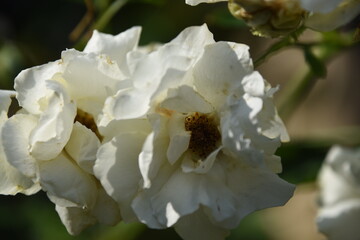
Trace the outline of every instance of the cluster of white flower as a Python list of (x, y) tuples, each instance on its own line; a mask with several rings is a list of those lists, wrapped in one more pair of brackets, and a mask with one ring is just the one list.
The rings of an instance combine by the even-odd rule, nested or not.
[(317, 224), (320, 231), (327, 235), (329, 240), (340, 240), (344, 239), (349, 240), (355, 240), (359, 239), (360, 231), (359, 227), (360, 221), (360, 148), (355, 149), (335, 146), (330, 150), (320, 171), (319, 177), (320, 195), (320, 208), (317, 219)]
[[(158, 229), (172, 227), (185, 239), (222, 239), (235, 227), (244, 216), (256, 210), (285, 204), (293, 194), (294, 186), (279, 178), (277, 174), (282, 170), (280, 158), (274, 155), (282, 140), (288, 140), (287, 132), (273, 104), (272, 97), (277, 89), (270, 86), (253, 67), (246, 45), (229, 42), (215, 42), (207, 25), (186, 29), (170, 42), (154, 48), (137, 47), (141, 28), (134, 27), (116, 36), (95, 32), (82, 53), (73, 49), (62, 52), (60, 60), (22, 71), (15, 79), (15, 92), (0, 91), (1, 114), (0, 175), (0, 194), (33, 194), (41, 189), (47, 193), (69, 233), (76, 234), (93, 223), (116, 224), (122, 219), (126, 222), (139, 221), (152, 228)], [(14, 114), (8, 114), (11, 98), (15, 96), (21, 108)]]
[(305, 26), (320, 31), (329, 31), (337, 28), (347, 23), (356, 17), (360, 12), (360, 0), (185, 0), (188, 5), (196, 5), (202, 3), (228, 2), (231, 13), (237, 18), (245, 20), (252, 29), (253, 33), (257, 35), (264, 36), (276, 37), (288, 34), (303, 26)]

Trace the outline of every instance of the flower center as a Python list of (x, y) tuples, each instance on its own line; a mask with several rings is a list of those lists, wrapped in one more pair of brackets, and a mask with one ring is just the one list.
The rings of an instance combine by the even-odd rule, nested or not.
[(81, 110), (82, 109), (77, 109), (77, 114), (74, 120), (75, 123), (77, 121), (95, 133), (99, 140), (102, 141), (103, 137), (104, 136), (101, 136), (99, 132), (96, 124), (92, 115), (86, 112)]
[(190, 139), (189, 148), (193, 153), (197, 155), (201, 158), (206, 158), (210, 153), (216, 149), (221, 136), (214, 118), (208, 115), (196, 112), (193, 114), (185, 117), (185, 127), (186, 131), (191, 131), (191, 135)]

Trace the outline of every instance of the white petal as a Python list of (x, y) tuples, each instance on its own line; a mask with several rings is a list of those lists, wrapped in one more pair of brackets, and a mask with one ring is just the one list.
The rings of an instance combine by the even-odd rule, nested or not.
[(119, 207), (118, 206), (116, 202), (109, 196), (108, 196), (103, 188), (99, 188), (101, 189), (98, 189), (98, 195), (96, 203), (92, 211), (92, 213), (97, 219), (101, 224), (112, 225), (112, 226), (116, 224), (121, 220)]
[(326, 207), (321, 209), (316, 220), (319, 230), (326, 235), (329, 239), (334, 240), (357, 240), (360, 234), (359, 224), (360, 222), (360, 203), (359, 199), (351, 199), (334, 205)]
[(335, 145), (331, 149), (327, 155), (324, 163), (320, 171), (319, 176), (319, 183), (321, 187), (320, 194), (321, 192), (321, 199), (322, 203), (326, 206), (331, 205), (338, 203), (347, 199), (355, 198), (360, 198), (360, 175), (359, 177), (360, 169), (360, 150), (347, 148)]
[(30, 152), (37, 160), (47, 160), (55, 158), (60, 153), (67, 142), (69, 140), (72, 129), (73, 123), (76, 113), (76, 105), (72, 102), (68, 102), (68, 98), (64, 88), (59, 84), (53, 81), (48, 81), (47, 83), (49, 88), (53, 89), (53, 93), (49, 98), (49, 103), (47, 108), (41, 116), (37, 125), (32, 132), (30, 136)]
[(122, 133), (129, 132), (137, 132), (150, 133), (151, 131), (151, 126), (147, 119), (139, 119), (119, 120), (115, 120), (113, 119), (108, 122), (109, 118), (106, 117), (109, 117), (104, 115), (101, 119), (99, 124), (98, 129), (100, 133), (104, 138), (103, 142), (106, 142), (110, 140), (114, 137)]
[(100, 53), (108, 55), (111, 59), (115, 60), (121, 69), (123, 70), (128, 74), (127, 62), (126, 59), (127, 55), (130, 51), (135, 50), (138, 44), (140, 36), (141, 31), (141, 27), (133, 27), (115, 36), (109, 34), (101, 33), (95, 30), (94, 30), (93, 34), (91, 38), (88, 42), (83, 52), (91, 52)]
[(35, 178), (37, 171), (37, 165), (36, 161), (33, 157), (28, 151), (29, 147), (29, 137), (31, 132), (36, 125), (38, 120), (37, 118), (31, 115), (16, 114), (4, 123), (1, 133), (1, 140), (6, 158), (8, 162), (26, 176), (30, 178)]
[(15, 97), (16, 92), (14, 91), (0, 90), (0, 124), (2, 124), (7, 118), (7, 113), (11, 103), (11, 97)]
[(335, 29), (349, 22), (355, 18), (360, 12), (360, 0), (349, 0), (344, 2), (339, 6), (333, 10), (327, 13), (315, 13), (311, 15), (308, 19), (306, 19), (305, 25), (310, 28), (320, 31), (330, 31)]
[(34, 194), (40, 190), (39, 184), (35, 183), (29, 178), (24, 175), (18, 170), (12, 166), (8, 163), (1, 148), (0, 153), (0, 194), (7, 195), (14, 195), (18, 193), (22, 193), (28, 195)]
[(62, 206), (61, 201), (62, 199), (69, 202), (70, 205), (66, 205), (62, 207), (70, 207), (75, 206), (90, 209), (94, 206), (97, 195), (96, 183), (93, 177), (83, 171), (71, 160), (63, 153), (52, 160), (40, 162), (39, 166), (40, 172), (40, 183), (44, 191), (46, 191), (50, 199), (56, 204)]
[(182, 165), (182, 170), (186, 173), (191, 172), (203, 174), (208, 172), (210, 170), (214, 163), (219, 152), (221, 151), (222, 147), (219, 147), (219, 148), (215, 150), (204, 159), (196, 159), (194, 155), (193, 157), (192, 154), (186, 154), (183, 160)]
[(184, 117), (183, 115), (174, 113), (171, 117), (168, 128), (169, 128), (169, 134), (170, 140), (169, 145), (167, 149), (167, 157), (170, 164), (174, 164), (180, 157), (188, 148), (190, 140), (191, 135), (190, 132), (186, 131), (185, 128), (184, 121)]
[(99, 146), (100, 146), (100, 142), (96, 135), (89, 129), (84, 126), (78, 122), (74, 122), (73, 130), (71, 136), (65, 147), (65, 149), (67, 152), (77, 163), (83, 170), (93, 175), (93, 166), (95, 162), (96, 158), (96, 154)]
[(186, 2), (185, 0), (186, 4), (194, 6), (199, 4), (202, 3), (213, 3), (225, 1), (229, 1), (227, 0), (186, 0)]
[(161, 165), (167, 161), (166, 153), (165, 149), (167, 149), (169, 143), (169, 139), (167, 134), (166, 129), (167, 118), (155, 114), (148, 117), (151, 119), (154, 131), (148, 136), (144, 144), (141, 152), (139, 156), (139, 166), (141, 174), (144, 180), (143, 188), (150, 188), (151, 184), (151, 180), (155, 177)]
[(136, 218), (130, 206), (132, 200), (137, 192), (141, 179), (138, 163), (138, 157), (146, 135), (139, 133), (123, 133), (120, 134), (109, 142), (102, 145), (99, 149), (94, 169), (95, 176), (100, 180), (102, 185), (108, 194), (120, 205), (121, 215), (125, 221), (130, 221), (136, 219)]
[(55, 208), (62, 222), (66, 228), (68, 232), (72, 235), (76, 235), (80, 234), (83, 230), (90, 226), (94, 225), (96, 222), (96, 217), (92, 216), (90, 212), (78, 207), (63, 207), (56, 205), (56, 207)]
[[(119, 86), (126, 80), (124, 74), (121, 72), (116, 63), (107, 57), (102, 55), (97, 55), (93, 53), (83, 53), (73, 50), (68, 50), (63, 52), (62, 53), (62, 58), (67, 62), (67, 66), (64, 71), (62, 76), (65, 80), (67, 82), (71, 97), (78, 100), (85, 99), (98, 105), (102, 104), (105, 100), (107, 96), (111, 95), (117, 92)], [(95, 113), (89, 109), (84, 108), (84, 106), (79, 106), (82, 110), (90, 113), (94, 115), (98, 114), (102, 109), (97, 110), (98, 113)]]
[(192, 26), (185, 29), (175, 38), (168, 44), (171, 45), (179, 45), (179, 48), (177, 52), (182, 54), (182, 55), (191, 57), (192, 58), (197, 58), (199, 54), (203, 51), (203, 48), (207, 45), (214, 43), (213, 35), (209, 30), (206, 24), (204, 24), (200, 26)]
[(176, 223), (179, 219), (181, 217), (192, 213), (198, 209), (200, 205), (208, 206), (210, 208), (214, 218), (221, 220), (225, 219), (235, 214), (236, 212), (234, 208), (235, 200), (233, 195), (226, 186), (225, 170), (218, 166), (211, 169), (211, 173), (207, 174), (185, 173), (179, 169), (174, 172), (166, 183), (163, 185), (158, 194), (154, 195), (152, 199), (152, 205), (154, 213), (160, 223), (168, 227)]
[(270, 171), (266, 169), (259, 169), (233, 164), (234, 169), (227, 172), (227, 182), (229, 187), (237, 197), (238, 206), (237, 217), (236, 221), (223, 223), (232, 228), (236, 227), (239, 221), (248, 214), (254, 211), (266, 208), (284, 205), (292, 196), (295, 189), (295, 186), (286, 182)]
[(264, 80), (260, 74), (259, 72), (255, 71), (250, 74), (245, 76), (241, 81), (241, 83), (243, 86), (245, 92), (252, 95), (252, 96), (256, 96), (261, 97), (259, 96), (264, 96), (265, 90), (265, 85)]
[(151, 93), (145, 89), (127, 89), (125, 90), (119, 91), (116, 95), (107, 99), (103, 110), (103, 114), (107, 117), (107, 122), (105, 118), (100, 124), (104, 126), (108, 123), (108, 121), (113, 119), (120, 120), (124, 120), (136, 118), (142, 118), (146, 114), (150, 107), (150, 102)]
[(42, 112), (41, 108), (40, 99), (43, 98), (46, 93), (46, 85), (45, 81), (51, 80), (56, 73), (61, 72), (63, 68), (63, 64), (59, 61), (57, 61), (27, 69), (22, 71), (15, 79), (14, 87), (17, 93), (17, 99), (19, 102), (20, 106), (24, 107), (27, 111), (33, 114), (38, 114)]
[[(7, 195), (14, 195), (18, 193), (23, 193), (27, 195), (33, 194), (40, 190), (39, 184), (35, 184), (32, 179), (25, 176), (18, 170), (14, 167), (8, 163), (3, 148), (2, 144), (2, 140), (0, 140), (0, 194)], [(8, 109), (10, 105), (11, 101), (10, 97), (15, 96), (15, 92), (11, 91), (6, 91), (0, 90), (0, 137), (1, 135), (1, 130), (3, 125), (8, 118), (7, 115)]]
[(211, 112), (215, 109), (200, 95), (191, 87), (186, 85), (184, 85), (174, 89), (169, 89), (167, 95), (166, 99), (162, 102), (160, 106), (164, 108), (176, 111), (182, 113), (196, 112), (207, 113)]
[(225, 42), (219, 42), (217, 43), (206, 46), (203, 54), (194, 67), (194, 71), (193, 75), (194, 79), (194, 84), (198, 93), (202, 96), (216, 108), (219, 108), (224, 103), (225, 99), (231, 92), (237, 82), (241, 81), (242, 78), (249, 73), (249, 66), (243, 64), (241, 60), (238, 59), (238, 53), (234, 51), (230, 44)]
[(331, 11), (337, 7), (343, 0), (300, 0), (301, 6), (305, 9), (311, 12), (315, 12), (326, 13)]
[[(144, 189), (137, 194), (135, 199), (133, 200), (131, 205), (138, 218), (141, 222), (146, 224), (148, 227), (156, 229), (162, 229), (167, 227), (166, 222), (164, 225), (164, 220), (161, 224), (158, 218), (158, 214), (153, 207), (152, 201), (154, 197), (162, 188), (166, 183), (173, 173), (180, 165), (176, 163), (173, 165), (167, 164), (163, 164), (158, 171), (158, 173), (154, 179), (151, 183), (151, 188), (147, 189)], [(161, 204), (166, 204), (165, 202)], [(175, 214), (177, 213), (171, 212)]]
[(226, 239), (224, 238), (230, 234), (229, 230), (219, 227), (213, 224), (202, 210), (203, 209), (199, 209), (199, 210), (192, 214), (185, 216), (178, 221), (174, 226), (176, 232), (185, 240), (196, 240), (200, 239), (215, 240), (219, 240)]

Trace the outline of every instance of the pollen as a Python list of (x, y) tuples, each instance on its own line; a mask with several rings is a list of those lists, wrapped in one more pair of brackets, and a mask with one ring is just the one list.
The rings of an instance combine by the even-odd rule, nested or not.
[(185, 127), (186, 131), (190, 131), (191, 133), (190, 141), (189, 146), (189, 150), (195, 154), (199, 157), (203, 159), (205, 158), (212, 152), (217, 148), (221, 136), (217, 126), (215, 118), (209, 115), (196, 112), (193, 114), (185, 117)]
[(77, 114), (74, 120), (75, 123), (76, 121), (80, 123), (95, 133), (99, 140), (102, 141), (103, 137), (104, 136), (101, 136), (99, 132), (96, 124), (92, 115), (80, 109), (77, 109)]

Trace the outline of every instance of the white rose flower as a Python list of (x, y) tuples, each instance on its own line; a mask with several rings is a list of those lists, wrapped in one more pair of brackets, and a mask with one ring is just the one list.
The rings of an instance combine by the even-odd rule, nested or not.
[(354, 149), (337, 146), (333, 146), (329, 152), (321, 169), (319, 174), (320, 200), (321, 205), (317, 218), (317, 223), (319, 230), (327, 236), (329, 240), (340, 240), (344, 239), (349, 240), (358, 240), (360, 233), (359, 225), (360, 221), (360, 148)]
[(115, 96), (107, 98), (99, 128), (105, 138), (112, 139), (100, 147), (94, 169), (95, 174), (100, 180), (107, 193), (118, 202), (124, 221), (140, 221), (152, 228), (165, 228), (173, 226), (184, 239), (222, 239), (248, 214), (256, 210), (285, 204), (293, 193), (295, 187), (276, 176), (281, 170), (280, 158), (274, 155), (282, 140), (289, 140), (286, 130), (273, 105), (272, 96), (275, 91), (254, 69), (246, 45), (227, 42), (215, 42), (207, 26), (185, 28), (185, 30), (172, 41), (159, 47), (149, 54), (129, 57), (132, 67), (132, 87), (119, 91)]
[(229, 9), (235, 17), (245, 20), (252, 29), (253, 33), (257, 35), (275, 37), (287, 34), (304, 25), (318, 31), (329, 31), (337, 28), (349, 22), (357, 16), (360, 12), (360, 0), (275, 0), (190, 0), (185, 0), (188, 5), (196, 5), (202, 3), (212, 3), (225, 1), (229, 1)]
[[(18, 170), (8, 163), (4, 151), (3, 147), (0, 143), (0, 194), (7, 195), (14, 195), (18, 193), (22, 193), (28, 195), (34, 194), (40, 190), (40, 187), (38, 183), (35, 183), (29, 178), (24, 175)], [(8, 118), (8, 112), (11, 102), (11, 97), (15, 97), (15, 92), (9, 91), (0, 90), (0, 137), (1, 135), (1, 130), (3, 125)], [(1, 138), (0, 142), (1, 143)]]
[(96, 154), (102, 140), (96, 124), (97, 119), (102, 110), (104, 102), (108, 95), (114, 94), (117, 90), (128, 86), (129, 69), (126, 63), (127, 53), (136, 50), (141, 28), (135, 27), (116, 36), (107, 35), (95, 31), (84, 51), (80, 52), (72, 49), (63, 51), (60, 60), (43, 65), (24, 70), (15, 79), (16, 96), (22, 109), (19, 113), (6, 120), (2, 129), (2, 144), (7, 161), (22, 174), (41, 185), (42, 190), (46, 191), (48, 196), (56, 205), (56, 209), (70, 234), (77, 234), (89, 225), (98, 222), (108, 224), (114, 224), (120, 221), (120, 213), (117, 205), (105, 192), (93, 174), (93, 166), (96, 159)]

